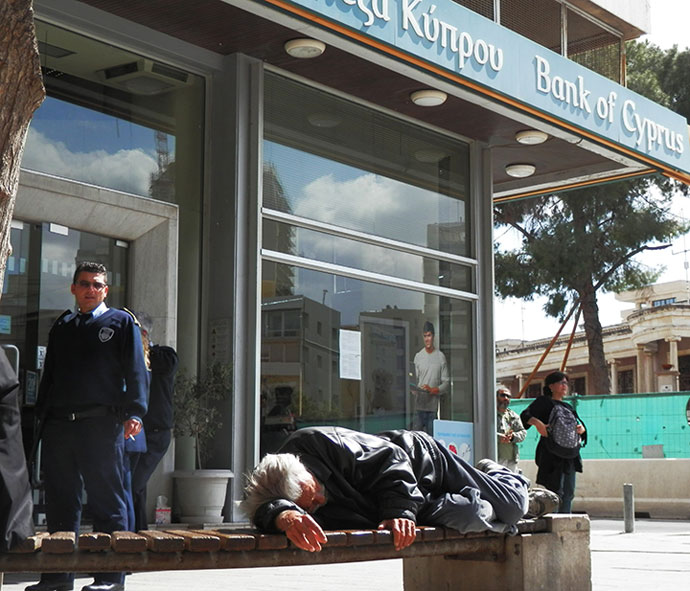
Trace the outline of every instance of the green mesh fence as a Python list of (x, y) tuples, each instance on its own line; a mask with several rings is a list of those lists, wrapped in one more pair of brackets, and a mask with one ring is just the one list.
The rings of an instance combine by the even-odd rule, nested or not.
[[(676, 393), (665, 393), (570, 397), (565, 400), (574, 406), (587, 427), (589, 441), (582, 451), (583, 459), (634, 458), (651, 457), (690, 458), (690, 427), (688, 423), (690, 404), (690, 392)], [(539, 436), (535, 428), (531, 427), (525, 440), (520, 446), (520, 456), (524, 459), (533, 459)], [(534, 399), (512, 400), (510, 406), (518, 415)]]

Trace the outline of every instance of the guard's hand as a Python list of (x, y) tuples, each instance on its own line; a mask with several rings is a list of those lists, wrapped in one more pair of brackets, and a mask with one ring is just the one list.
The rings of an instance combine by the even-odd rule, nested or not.
[(319, 552), (322, 548), (321, 544), (327, 543), (327, 538), (321, 527), (316, 522), (311, 515), (292, 510), (287, 510), (280, 513), (275, 520), (276, 527), (280, 530), (285, 532), (289, 540), (293, 542), (298, 548), (311, 552)]
[(132, 418), (124, 421), (124, 436), (125, 440), (129, 439), (130, 437), (133, 438), (141, 432), (142, 426), (141, 422), (136, 419)]
[(392, 531), (394, 546), (397, 551), (401, 550), (413, 543), (416, 537), (416, 526), (414, 521), (404, 518), (395, 518), (391, 519), (385, 520), (378, 526), (378, 529), (387, 529)]

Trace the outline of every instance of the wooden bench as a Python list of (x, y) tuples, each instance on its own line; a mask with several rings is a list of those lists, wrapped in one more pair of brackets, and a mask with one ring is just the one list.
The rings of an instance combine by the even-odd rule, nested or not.
[[(472, 585), (471, 571), (477, 570), (477, 580), (491, 579), (500, 588), (509, 588), (513, 591), (542, 588), (531, 585), (534, 578), (549, 574), (549, 580), (553, 580), (554, 568), (563, 570), (565, 562), (576, 571), (580, 584), (575, 584), (575, 578), (567, 573), (561, 573), (562, 586), (550, 585), (549, 589), (588, 590), (591, 569), (589, 561), (589, 520), (585, 517), (554, 515), (539, 519), (520, 522), (518, 536), (489, 533), (462, 534), (446, 528), (418, 527), (416, 542), (399, 553), (393, 548), (391, 532), (373, 530), (327, 531), (328, 541), (321, 552), (311, 553), (296, 549), (284, 535), (265, 535), (252, 530), (221, 528), (210, 530), (178, 530), (101, 533), (82, 533), (77, 544), (73, 532), (43, 533), (30, 537), (21, 547), (0, 556), (0, 572), (78, 572), (85, 573), (122, 571), (133, 572), (311, 565), (402, 558), (406, 591), (425, 591), (430, 588), (480, 589), (489, 587)], [(527, 577), (523, 571), (538, 570)], [(434, 564), (438, 560), (442, 560), (442, 569)], [(526, 582), (517, 584), (518, 578)]]

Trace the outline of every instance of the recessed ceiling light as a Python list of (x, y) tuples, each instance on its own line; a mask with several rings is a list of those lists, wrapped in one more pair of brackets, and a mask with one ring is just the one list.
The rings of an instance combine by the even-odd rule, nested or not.
[(292, 57), (303, 59), (314, 58), (322, 55), (326, 47), (323, 42), (309, 38), (303, 38), (287, 41), (284, 45), (285, 51)]
[(537, 145), (543, 143), (547, 140), (549, 136), (545, 132), (538, 130), (532, 129), (516, 132), (515, 138), (517, 142), (526, 145)]
[(432, 149), (421, 149), (414, 152), (414, 156), (417, 161), (424, 163), (437, 163), (448, 155), (446, 152), (436, 149), (430, 148)]
[(342, 122), (342, 118), (336, 114), (328, 113), (315, 113), (307, 115), (307, 119), (312, 126), (322, 128), (332, 128), (338, 126)]
[(446, 93), (438, 90), (428, 89), (421, 90), (410, 93), (410, 98), (416, 105), (425, 107), (438, 106), (442, 104), (446, 101), (447, 97)]
[(509, 176), (517, 178), (523, 178), (528, 177), (534, 174), (537, 168), (534, 165), (526, 163), (516, 163), (505, 166), (505, 171)]

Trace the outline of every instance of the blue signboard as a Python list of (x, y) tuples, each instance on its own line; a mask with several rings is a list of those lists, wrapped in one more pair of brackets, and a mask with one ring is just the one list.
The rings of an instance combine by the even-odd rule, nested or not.
[(477, 86), (479, 91), (490, 91), (529, 107), (682, 172), (690, 173), (690, 148), (687, 122), (683, 117), (570, 60), (563, 57), (450, 0), (285, 0), (287, 4), (297, 5), (336, 24), (381, 42)]

